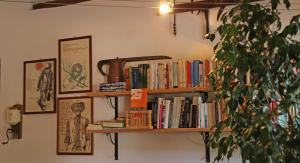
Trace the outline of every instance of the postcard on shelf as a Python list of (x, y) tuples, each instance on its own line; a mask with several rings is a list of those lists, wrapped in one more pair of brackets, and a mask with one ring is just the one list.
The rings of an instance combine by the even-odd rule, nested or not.
[(147, 105), (147, 88), (142, 88), (140, 89), (131, 89), (131, 101), (130, 99), (131, 104), (130, 107), (133, 108), (141, 108), (146, 109)]

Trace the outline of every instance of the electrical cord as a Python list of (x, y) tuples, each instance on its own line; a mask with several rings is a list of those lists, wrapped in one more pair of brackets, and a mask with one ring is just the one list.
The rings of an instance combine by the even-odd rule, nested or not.
[[(121, 8), (133, 8), (154, 9), (158, 9), (159, 7), (142, 6), (128, 5), (121, 5), (97, 4), (85, 4), (80, 3), (76, 4), (71, 4), (74, 5), (78, 6), (95, 7), (104, 7)], [(34, 4), (37, 2), (33, 2), (22, 0), (0, 0), (0, 2), (13, 3), (23, 3), (30, 4)], [(42, 3), (44, 4), (57, 5), (71, 5), (68, 3), (48, 2), (46, 2)], [(149, 1), (128, 0), (106, 0), (109, 1), (119, 1), (136, 2), (151, 2)], [(282, 8), (278, 8), (278, 10), (285, 10), (296, 11), (300, 10), (300, 8), (292, 8), (288, 9)], [(202, 10), (207, 10), (207, 8), (179, 8), (181, 9), (185, 9)], [(227, 5), (232, 4), (230, 3), (209, 3), (203, 3), (205, 4), (222, 4)], [(292, 5), (299, 4), (298, 2), (293, 2), (295, 3), (291, 3)], [(236, 3), (232, 3), (234, 6)], [(228, 9), (223, 9), (226, 10), (230, 10)], [(267, 5), (269, 4), (264, 4)], [(155, 2), (154, 0), (153, 2)], [(175, 7), (174, 9), (176, 9)]]
[(12, 133), (12, 129), (7, 129), (6, 133), (7, 141), (1, 143), (4, 145), (8, 144), (10, 139), (9, 138), (9, 134), (8, 136), (9, 132)]
[(111, 144), (115, 145), (115, 144), (112, 138), (110, 133), (107, 133), (106, 135), (109, 140)]
[(115, 107), (112, 102), (111, 97), (108, 97), (106, 98), (112, 108), (115, 109)]

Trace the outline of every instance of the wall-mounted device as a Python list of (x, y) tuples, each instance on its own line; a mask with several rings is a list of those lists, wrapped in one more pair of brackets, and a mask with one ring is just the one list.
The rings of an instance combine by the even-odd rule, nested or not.
[(7, 110), (7, 121), (11, 127), (6, 131), (7, 141), (2, 143), (3, 144), (8, 144), (10, 138), (13, 139), (21, 139), (22, 137), (22, 116), (23, 106), (19, 104), (15, 104)]

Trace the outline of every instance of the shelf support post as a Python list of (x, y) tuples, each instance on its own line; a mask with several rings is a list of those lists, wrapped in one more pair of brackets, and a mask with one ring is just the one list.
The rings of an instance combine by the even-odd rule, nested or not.
[[(114, 142), (115, 152), (115, 160), (118, 160), (118, 133), (115, 133), (114, 140), (115, 138)], [(115, 120), (117, 120), (118, 116), (118, 97), (116, 96), (114, 100), (115, 104)]]
[(210, 154), (209, 139), (209, 132), (205, 132), (203, 136), (203, 138), (205, 145), (206, 160), (206, 162), (210, 162)]

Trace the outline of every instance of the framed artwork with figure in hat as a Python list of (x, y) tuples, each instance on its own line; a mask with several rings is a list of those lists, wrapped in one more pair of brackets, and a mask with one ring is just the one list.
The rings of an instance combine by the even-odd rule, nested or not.
[(57, 119), (57, 155), (93, 155), (93, 135), (87, 132), (87, 125), (93, 123), (93, 98), (89, 97), (81, 96), (83, 97), (72, 97), (58, 98)]

